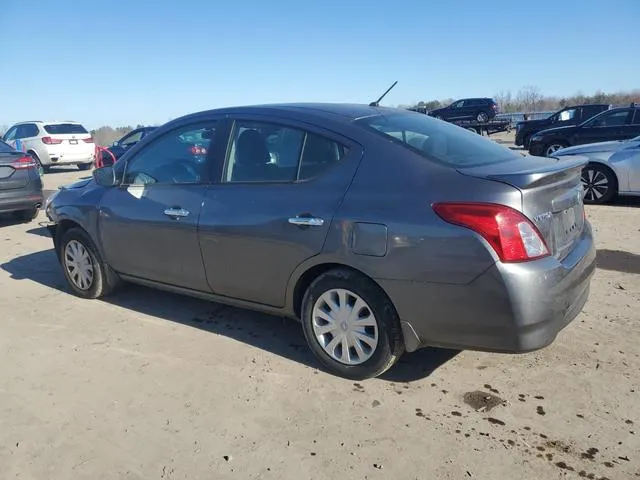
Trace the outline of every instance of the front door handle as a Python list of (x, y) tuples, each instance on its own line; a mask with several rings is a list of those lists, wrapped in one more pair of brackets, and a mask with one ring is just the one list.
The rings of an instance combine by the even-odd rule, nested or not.
[(190, 212), (188, 210), (181, 208), (169, 208), (164, 210), (164, 214), (170, 217), (177, 218), (179, 218), (188, 216)]
[(287, 219), (290, 224), (301, 226), (321, 226), (324, 224), (324, 220), (322, 218), (312, 217), (301, 216), (298, 216)]

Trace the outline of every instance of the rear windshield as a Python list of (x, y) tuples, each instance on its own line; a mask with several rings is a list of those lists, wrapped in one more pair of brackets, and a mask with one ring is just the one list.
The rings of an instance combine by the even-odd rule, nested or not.
[(15, 151), (15, 149), (3, 141), (0, 140), (0, 153), (10, 153)]
[(89, 132), (81, 125), (69, 123), (61, 123), (59, 124), (51, 124), (44, 126), (44, 128), (48, 134), (85, 134)]
[(453, 167), (471, 167), (491, 164), (521, 158), (518, 154), (509, 149), (468, 130), (446, 122), (435, 119), (420, 113), (407, 112), (388, 115), (382, 115), (358, 119), (355, 123), (387, 137), (409, 149), (418, 153), (428, 159)]

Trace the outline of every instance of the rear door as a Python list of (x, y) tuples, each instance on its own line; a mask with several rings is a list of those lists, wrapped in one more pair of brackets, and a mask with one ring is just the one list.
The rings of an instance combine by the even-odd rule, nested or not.
[(575, 137), (573, 144), (575, 145), (617, 140), (621, 140), (633, 137), (629, 127), (633, 115), (631, 109), (618, 109), (605, 112), (593, 118), (581, 127)]
[(163, 134), (137, 152), (122, 165), (124, 172), (121, 186), (109, 189), (104, 195), (99, 208), (99, 236), (108, 262), (118, 272), (136, 277), (200, 291), (209, 291), (203, 265), (198, 236), (198, 225), (202, 206), (211, 176), (209, 171), (211, 154), (215, 140), (217, 120), (213, 118), (183, 125)]
[(208, 280), (212, 291), (217, 294), (278, 307), (283, 306), (289, 278), (298, 265), (321, 252), (334, 215), (354, 175), (362, 154), (361, 146), (333, 133), (284, 119), (246, 116), (236, 116), (231, 131), (228, 149), (220, 183), (209, 188), (200, 221), (201, 246)]

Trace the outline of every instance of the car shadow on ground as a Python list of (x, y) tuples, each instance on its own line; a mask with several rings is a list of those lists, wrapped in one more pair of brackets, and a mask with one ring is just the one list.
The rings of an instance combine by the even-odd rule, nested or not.
[(597, 257), (596, 261), (597, 267), (601, 269), (615, 271), (623, 273), (640, 274), (640, 255), (634, 254), (629, 252), (617, 250), (599, 249), (597, 252)]
[[(216, 335), (222, 335), (313, 368), (323, 369), (308, 348), (300, 325), (292, 320), (251, 311), (134, 285), (127, 285), (103, 301), (126, 309), (200, 329)], [(17, 257), (1, 265), (2, 269), (9, 273), (14, 281), (30, 280), (60, 291), (69, 292), (60, 266), (53, 250), (46, 250)], [(392, 382), (409, 382), (425, 378), (460, 352), (453, 350), (427, 348), (404, 356), (394, 367), (379, 378)]]
[(609, 205), (618, 206), (624, 206), (629, 207), (640, 208), (640, 196), (634, 196), (636, 197), (628, 196), (617, 196), (608, 203)]

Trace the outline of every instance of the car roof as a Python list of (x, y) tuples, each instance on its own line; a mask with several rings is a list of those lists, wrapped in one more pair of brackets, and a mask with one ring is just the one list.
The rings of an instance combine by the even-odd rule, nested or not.
[(408, 114), (407, 110), (388, 107), (383, 107), (379, 106), (375, 107), (364, 104), (340, 103), (280, 103), (278, 104), (266, 104), (243, 106), (229, 107), (198, 112), (187, 116), (187, 117), (204, 115), (209, 114), (241, 114), (278, 113), (297, 116), (308, 116), (324, 118), (330, 118), (335, 121), (341, 121), (345, 123), (349, 123), (360, 118), (403, 112)]
[(81, 123), (76, 121), (70, 120), (58, 120), (48, 121), (36, 120), (34, 121), (26, 121), (18, 122), (13, 125), (33, 124), (33, 123), (46, 125), (57, 124), (72, 124), (81, 125)]

